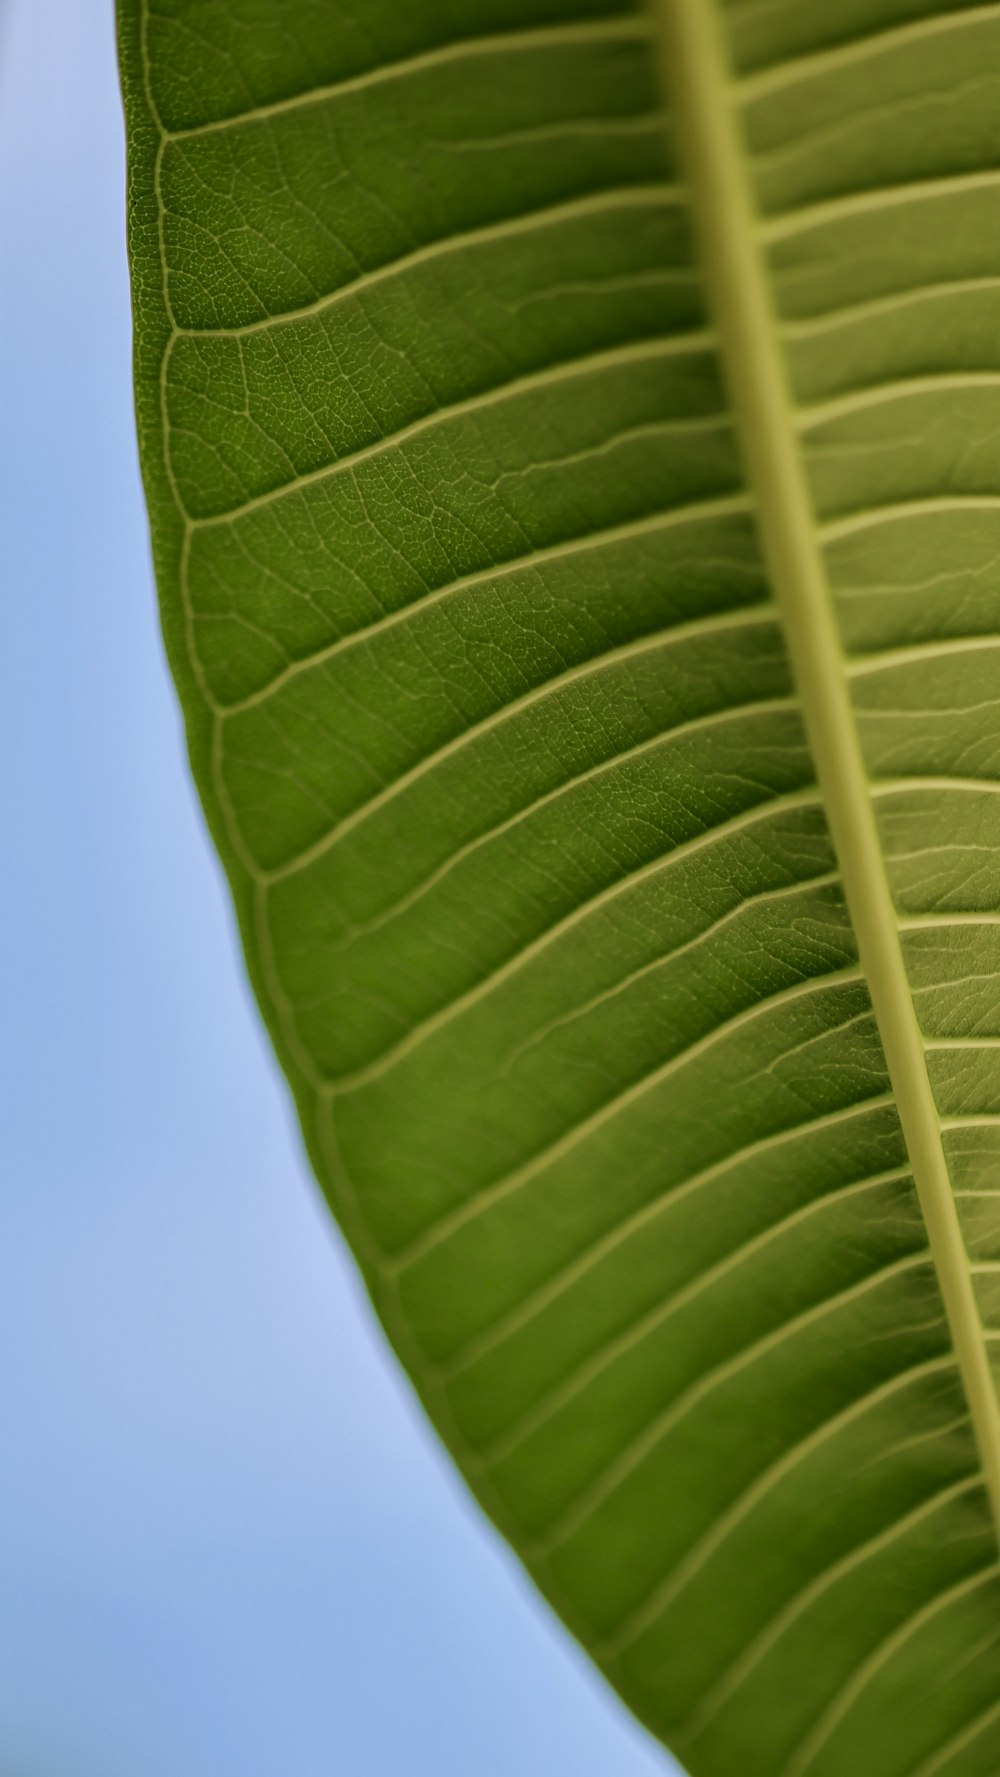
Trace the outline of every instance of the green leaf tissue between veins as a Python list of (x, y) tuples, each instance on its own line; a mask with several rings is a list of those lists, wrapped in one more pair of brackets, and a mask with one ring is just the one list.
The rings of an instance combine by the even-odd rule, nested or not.
[(1000, 5), (917, 0), (411, 0), (120, 0), (140, 441), (165, 631), (204, 807), (228, 871), (256, 993), (296, 1098), (312, 1159), (394, 1345), (466, 1478), (544, 1592), (638, 1715), (700, 1777), (995, 1777), (1000, 1735)]

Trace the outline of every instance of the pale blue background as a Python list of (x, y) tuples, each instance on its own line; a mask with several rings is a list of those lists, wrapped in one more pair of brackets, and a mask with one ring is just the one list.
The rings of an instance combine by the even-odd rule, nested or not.
[(653, 1777), (668, 1766), (587, 1667), (471, 1504), (417, 1413), (305, 1169), (285, 1094), (249, 1002), (225, 897), (190, 790), (157, 633), (131, 421), (122, 152), (109, 0), (8, 0), (0, 32), (0, 496), (3, 512), (3, 620), (0, 626), (0, 977), (3, 993), (0, 1111), (0, 1777), (565, 1777)]

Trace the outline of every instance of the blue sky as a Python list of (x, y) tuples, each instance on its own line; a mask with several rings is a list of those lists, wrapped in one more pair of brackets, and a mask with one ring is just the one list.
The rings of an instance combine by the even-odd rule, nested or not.
[(307, 1173), (285, 1095), (248, 998), (222, 884), (193, 799), (158, 638), (131, 414), (121, 131), (108, 0), (0, 0), (0, 463), (4, 532), (0, 926), (5, 1011), (0, 1034), (0, 1347), (0, 1777), (612, 1777), (650, 1777), (671, 1768), (588, 1668), (473, 1506), (420, 1418)]

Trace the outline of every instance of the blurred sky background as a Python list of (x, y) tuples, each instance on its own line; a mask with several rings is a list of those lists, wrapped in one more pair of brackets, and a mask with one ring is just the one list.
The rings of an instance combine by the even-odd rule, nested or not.
[(3, 508), (3, 614), (0, 1124), (0, 1777), (651, 1777), (673, 1768), (629, 1719), (539, 1601), (451, 1472), (390, 1356), (304, 1163), (286, 1097), (248, 996), (222, 884), (192, 794), (158, 635), (133, 435), (123, 208), (123, 153), (110, 0), (0, 0), (0, 504)]

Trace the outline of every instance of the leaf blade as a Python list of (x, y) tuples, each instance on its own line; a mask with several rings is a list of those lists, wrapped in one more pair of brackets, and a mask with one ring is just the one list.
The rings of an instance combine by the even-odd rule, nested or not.
[[(385, 68), (366, 62), (342, 12), (300, 3), (301, 37), (277, 46), (254, 0), (199, 11), (204, 67), (193, 74), (177, 47), (188, 7), (176, 0), (151, 19), (167, 50), (143, 53), (139, 5), (122, 9), (132, 160), (140, 415), (165, 617), (199, 779), (232, 878), (254, 981), (297, 1095), (312, 1153), (396, 1345), (466, 1474), (546, 1591), (639, 1713), (702, 1770), (906, 1771), (910, 1743), (885, 1741), (884, 1683), (925, 1656), (973, 1643), (964, 1684), (974, 1704), (987, 1680), (974, 1639), (995, 1607), (995, 1539), (870, 1009), (757, 548), (674, 169), (664, 158), (644, 27), (628, 11), (481, 5), (482, 38), (470, 57), (447, 4), (372, 11)], [(987, 527), (991, 495), (971, 485), (953, 496), (902, 482), (866, 511), (835, 454), (878, 445), (879, 398), (837, 372), (824, 330), (853, 330), (864, 377), (864, 329), (897, 313), (899, 273), (872, 248), (902, 195), (842, 163), (836, 192), (768, 137), (767, 238), (793, 356), (817, 403), (803, 513), (819, 495), (839, 619), (887, 656), (856, 664), (858, 722), (878, 793), (865, 844), (914, 915), (941, 905), (916, 846), (930, 806), (957, 860), (969, 854), (981, 817), (957, 786), (969, 747), (942, 706), (929, 741), (900, 742), (893, 614), (914, 609), (884, 531), (940, 519), (945, 560), (959, 511)], [(989, 1174), (991, 1127), (962, 1114), (987, 1089), (956, 1049), (934, 1049), (935, 1085), (952, 1114), (927, 1134), (960, 1180)], [(941, 923), (906, 940), (940, 1044), (953, 1043), (962, 954), (949, 943), (953, 988), (940, 976)], [(956, 1688), (906, 1723), (920, 1758), (981, 1755)], [(992, 172), (926, 167), (905, 193), (912, 205), (992, 202)], [(777, 7), (758, 28), (749, 86), (796, 89), (797, 75), (760, 46), (802, 33), (802, 9)], [(830, 1442), (859, 1478), (817, 1540), (802, 1474), (836, 1490)], [(992, 274), (973, 243), (926, 301), (987, 297)], [(980, 1318), (950, 1190), (938, 1190), (969, 1330)], [(818, 243), (839, 230), (863, 245), (835, 293)], [(891, 579), (879, 620), (856, 594), (858, 563)], [(514, 79), (499, 82), (484, 43), (503, 25)], [(882, 377), (924, 378), (911, 335)], [(151, 129), (151, 68), (164, 85), (168, 136)], [(940, 650), (940, 605), (927, 593), (921, 631)], [(907, 1589), (926, 1595), (912, 1631), (897, 1619)], [(823, 70), (869, 53), (812, 46)], [(736, 1573), (751, 1575), (720, 1624), (718, 1601)], [(854, 1620), (857, 1585), (875, 1590), (869, 1623)], [(315, 99), (295, 58), (311, 43)], [(954, 864), (944, 897), (966, 910)]]

